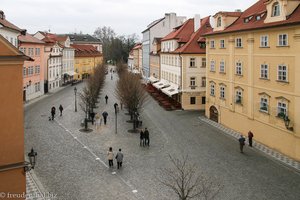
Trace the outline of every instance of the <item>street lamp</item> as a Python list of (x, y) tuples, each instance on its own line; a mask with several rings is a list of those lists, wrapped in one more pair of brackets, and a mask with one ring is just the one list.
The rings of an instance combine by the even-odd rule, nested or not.
[(75, 98), (75, 112), (77, 112), (77, 101), (76, 96), (77, 92), (77, 88), (75, 86), (74, 90)]
[(114, 104), (115, 114), (115, 132), (117, 135), (117, 118), (118, 104), (116, 103)]
[(33, 147), (30, 152), (29, 151), (28, 156), (30, 163), (26, 162), (24, 163), (26, 164), (25, 169), (26, 172), (30, 171), (32, 168), (33, 170), (36, 162), (37, 152), (36, 153), (33, 149)]

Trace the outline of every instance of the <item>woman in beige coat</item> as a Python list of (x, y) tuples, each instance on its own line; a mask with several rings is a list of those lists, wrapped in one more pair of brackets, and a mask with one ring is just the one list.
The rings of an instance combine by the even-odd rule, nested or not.
[(114, 154), (112, 150), (112, 147), (110, 147), (108, 152), (107, 153), (107, 158), (109, 163), (109, 167), (113, 167), (113, 162)]

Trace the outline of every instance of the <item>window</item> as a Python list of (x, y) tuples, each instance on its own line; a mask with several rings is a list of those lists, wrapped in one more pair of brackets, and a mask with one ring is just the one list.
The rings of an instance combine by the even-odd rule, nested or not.
[(210, 42), (210, 48), (215, 48), (215, 42), (216, 41), (212, 40)]
[(264, 79), (268, 79), (268, 65), (266, 64), (261, 64), (260, 77), (260, 78)]
[(210, 94), (211, 96), (215, 96), (215, 87), (214, 83), (211, 83), (210, 88)]
[(222, 61), (220, 63), (220, 73), (225, 73), (225, 63), (226, 62)]
[(201, 63), (202, 63), (202, 67), (206, 67), (206, 58), (202, 58)]
[(190, 104), (196, 104), (196, 97), (190, 97)]
[(242, 38), (236, 38), (236, 47), (241, 48), (242, 46)]
[(220, 48), (225, 48), (225, 40), (221, 39), (223, 40), (220, 40)]
[(40, 48), (35, 48), (35, 56), (39, 56), (40, 54)]
[(268, 36), (267, 35), (263, 35), (262, 37), (261, 35), (260, 42), (260, 47), (268, 47), (269, 46), (268, 43)]
[(235, 103), (238, 104), (242, 104), (242, 91), (243, 90), (240, 89), (236, 90), (236, 94)]
[(26, 48), (24, 47), (22, 52), (25, 54), (26, 54)]
[(278, 2), (275, 2), (272, 7), (272, 17), (279, 16), (280, 14), (280, 6)]
[(261, 97), (260, 100), (260, 111), (267, 112), (268, 112), (268, 99), (265, 97)]
[(225, 86), (220, 86), (220, 97), (221, 99), (225, 99)]
[(221, 17), (218, 17), (217, 20), (217, 27), (221, 27)]
[(202, 87), (206, 87), (206, 77), (202, 77), (201, 81), (201, 85)]
[(287, 46), (288, 44), (288, 40), (287, 42), (288, 37), (287, 34), (280, 34), (278, 38), (278, 45), (281, 46)]
[(26, 67), (23, 67), (23, 77), (26, 77), (27, 73), (26, 75)]
[(191, 89), (195, 89), (196, 83), (196, 78), (194, 77), (190, 77), (190, 85)]
[(287, 67), (284, 65), (279, 65), (278, 68), (278, 81), (287, 81)]
[(40, 66), (38, 65), (36, 66), (35, 67), (35, 72), (36, 74), (40, 74)]
[(287, 114), (287, 104), (284, 102), (278, 102), (277, 107), (277, 116), (281, 118), (285, 118)]
[(190, 58), (190, 67), (196, 67), (195, 62), (195, 58)]
[(202, 104), (205, 104), (206, 102), (206, 97), (204, 97), (206, 96), (202, 97)]
[(215, 70), (215, 61), (212, 60), (210, 66), (210, 71), (214, 72)]
[(241, 62), (237, 62), (236, 65), (236, 75), (242, 75), (242, 63)]

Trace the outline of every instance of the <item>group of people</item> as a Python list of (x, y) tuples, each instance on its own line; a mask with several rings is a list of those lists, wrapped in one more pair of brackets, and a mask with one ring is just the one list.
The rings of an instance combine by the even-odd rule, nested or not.
[(146, 130), (141, 129), (140, 134), (140, 146), (149, 146), (150, 144), (150, 139), (149, 132), (147, 128), (144, 129)]
[(117, 167), (118, 169), (122, 167), (123, 158), (124, 156), (122, 152), (121, 151), (121, 147), (119, 150), (115, 157), (114, 158), (114, 154), (112, 148), (113, 147), (109, 147), (109, 151), (107, 153), (107, 157), (109, 165), (109, 168), (112, 168), (113, 166), (113, 159), (115, 158), (117, 162)]
[[(54, 105), (51, 109), (51, 117), (49, 117), (49, 120), (54, 120), (56, 112), (56, 109)], [(61, 105), (59, 106), (60, 116), (62, 116), (63, 108), (63, 106)]]
[[(240, 138), (238, 139), (240, 147), (240, 152), (243, 153), (243, 149), (245, 144), (246, 139), (242, 136), (244, 135), (240, 135)], [(249, 146), (252, 147), (252, 144), (254, 135), (250, 130), (248, 133), (248, 138)]]

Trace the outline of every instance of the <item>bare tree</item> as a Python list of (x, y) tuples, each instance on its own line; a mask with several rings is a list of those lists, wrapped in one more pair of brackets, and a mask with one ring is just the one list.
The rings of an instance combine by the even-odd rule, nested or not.
[(147, 99), (147, 94), (144, 88), (141, 84), (140, 78), (137, 76), (133, 74), (125, 72), (126, 73), (122, 73), (117, 83), (116, 90), (115, 90), (117, 97), (124, 105), (128, 110), (131, 116), (131, 120), (133, 117), (133, 130), (136, 130), (136, 123), (137, 117), (140, 111)]
[(159, 169), (156, 179), (165, 186), (170, 189), (178, 196), (180, 200), (186, 200), (195, 198), (199, 199), (210, 200), (214, 199), (219, 192), (223, 186), (219, 182), (215, 181), (210, 178), (204, 176), (204, 175), (200, 174), (197, 168), (194, 164), (189, 161), (188, 155), (184, 156), (180, 158), (175, 158), (170, 155), (169, 154), (169, 158), (173, 166), (169, 168), (163, 168)]

